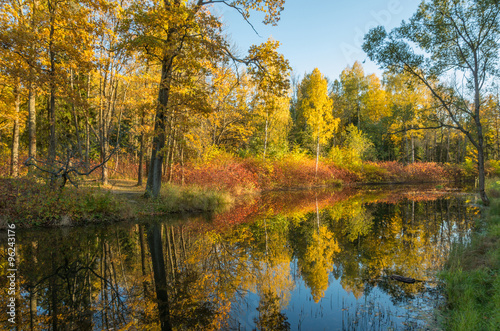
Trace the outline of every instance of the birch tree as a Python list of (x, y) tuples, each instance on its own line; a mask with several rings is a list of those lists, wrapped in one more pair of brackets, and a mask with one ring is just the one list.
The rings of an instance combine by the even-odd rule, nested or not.
[(300, 87), (301, 93), (301, 97), (299, 101), (300, 106), (307, 125), (311, 128), (314, 141), (316, 145), (316, 174), (318, 169), (319, 156), (320, 152), (320, 145), (326, 143), (332, 136), (337, 127), (339, 122), (339, 118), (333, 118), (332, 109), (333, 103), (328, 94), (327, 80), (322, 75), (318, 68), (315, 68), (312, 73), (306, 76), (303, 80)]

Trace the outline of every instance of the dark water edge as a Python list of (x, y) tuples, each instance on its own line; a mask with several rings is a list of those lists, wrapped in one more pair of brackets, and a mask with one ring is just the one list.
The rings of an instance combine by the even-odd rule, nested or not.
[[(17, 271), (15, 300), (17, 309), (15, 324), (21, 330), (61, 329), (68, 330), (134, 329), (166, 330), (170, 326), (178, 330), (246, 330), (261, 329), (284, 330), (415, 330), (436, 328), (433, 310), (443, 301), (435, 275), (444, 262), (453, 243), (467, 241), (479, 212), (462, 189), (414, 186), (377, 186), (337, 191), (324, 190), (289, 192), (274, 192), (242, 202), (227, 212), (216, 215), (179, 215), (99, 226), (26, 230), (16, 232)], [(13, 296), (8, 293), (7, 269), (2, 267), (0, 300), (4, 308)], [(392, 273), (424, 281), (413, 284), (405, 284), (388, 278)], [(2, 262), (7, 267), (7, 233), (1, 232)], [(13, 327), (6, 313), (0, 313), (0, 325), (4, 330)]]

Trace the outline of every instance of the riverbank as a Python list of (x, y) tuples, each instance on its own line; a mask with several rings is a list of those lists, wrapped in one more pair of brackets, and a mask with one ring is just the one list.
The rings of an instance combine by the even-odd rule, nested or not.
[(183, 166), (176, 165), (165, 175), (172, 183), (194, 185), (210, 189), (229, 192), (234, 195), (239, 195), (243, 193), (295, 188), (306, 188), (348, 185), (354, 183), (416, 183), (455, 182), (475, 177), (473, 173), (463, 165), (443, 164), (428, 162), (418, 162), (406, 165), (394, 161), (380, 162), (362, 162), (344, 165), (335, 163), (328, 159), (324, 159), (319, 162), (317, 169), (315, 160), (309, 156), (297, 153), (291, 153), (285, 157), (263, 161), (261, 158), (249, 157), (244, 158), (218, 151), (212, 156), (200, 163), (190, 163)]
[(470, 243), (459, 244), (454, 247), (444, 271), (439, 275), (444, 282), (444, 286), (446, 298), (446, 307), (442, 310), (443, 318), (442, 323), (443, 329), (450, 330), (500, 330), (500, 279), (499, 275), (500, 269), (500, 181), (491, 179), (488, 183), (488, 194), (491, 200), (491, 207), (484, 211), (487, 216), (477, 219), (475, 232), (472, 236)]
[(50, 189), (48, 185), (32, 179), (20, 178), (16, 179), (0, 179), (0, 229), (5, 229), (8, 223), (14, 222), (19, 227), (56, 226), (64, 226), (83, 225), (95, 223), (106, 223), (142, 217), (172, 213), (189, 212), (187, 213), (212, 212), (222, 210), (232, 204), (233, 198), (230, 194), (194, 186), (181, 187), (176, 185), (164, 184), (162, 189), (160, 198), (152, 200), (143, 197), (145, 188), (135, 186), (130, 182), (121, 181), (121, 185), (109, 185), (104, 187), (91, 185), (84, 186), (79, 188), (69, 187), (62, 189)]
[(364, 183), (431, 183), (456, 182), (467, 175), (463, 167), (456, 165), (429, 163), (416, 163), (405, 165), (395, 162), (366, 162), (341, 166), (325, 159), (319, 163), (317, 170), (315, 160), (307, 155), (293, 153), (281, 158), (264, 161), (254, 157), (240, 157), (219, 151), (200, 163), (187, 163), (183, 166), (175, 165), (166, 172), (163, 180), (171, 183), (164, 183), (160, 199), (148, 200), (142, 197), (146, 187), (136, 187), (134, 181), (129, 180), (119, 188), (111, 186), (101, 186), (95, 181), (77, 188), (66, 186), (63, 190), (49, 188), (44, 182), (28, 176), (12, 179), (0, 179), (0, 227), (4, 227), (9, 222), (17, 222), (20, 227), (82, 225), (92, 223), (109, 222), (152, 215), (183, 212), (213, 212), (229, 206), (233, 201), (264, 192), (279, 190), (341, 187)]

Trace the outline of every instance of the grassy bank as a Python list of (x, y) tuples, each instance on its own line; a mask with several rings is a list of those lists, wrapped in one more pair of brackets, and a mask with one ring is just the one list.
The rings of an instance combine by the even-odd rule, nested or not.
[(294, 151), (281, 156), (265, 160), (254, 156), (242, 157), (219, 150), (214, 150), (197, 163), (186, 162), (183, 166), (175, 165), (165, 171), (164, 182), (170, 180), (171, 184), (164, 184), (160, 199), (148, 200), (142, 198), (145, 189), (129, 186), (129, 190), (119, 191), (98, 186), (77, 188), (67, 186), (63, 190), (51, 189), (41, 181), (28, 176), (14, 179), (0, 179), (0, 226), (13, 221), (22, 223), (26, 226), (51, 225), (67, 225), (128, 219), (140, 216), (182, 212), (211, 212), (219, 210), (230, 204), (232, 200), (250, 193), (256, 193), (272, 190), (321, 187), (338, 187), (351, 183), (424, 183), (460, 180), (468, 175), (466, 167), (457, 165), (430, 163), (415, 163), (406, 165), (396, 162), (364, 162), (358, 161), (345, 164), (339, 164), (328, 158), (322, 158), (317, 166), (314, 158), (304, 152)]
[(7, 223), (15, 223), (20, 227), (45, 226), (60, 226), (81, 225), (93, 223), (109, 222), (161, 214), (181, 212), (211, 212), (221, 210), (232, 204), (232, 198), (229, 194), (195, 186), (183, 187), (175, 185), (165, 185), (158, 199), (143, 199), (144, 188), (138, 188), (134, 192), (124, 191), (115, 191), (108, 188), (94, 187), (83, 187), (79, 188), (67, 187), (61, 190), (57, 189), (51, 189), (45, 184), (32, 179), (21, 178), (23, 179), (0, 179), (0, 228), (6, 228)]
[(491, 180), (488, 185), (488, 193), (492, 201), (491, 206), (486, 212), (486, 216), (477, 223), (477, 230), (473, 235), (470, 243), (455, 246), (450, 256), (444, 272), (440, 276), (444, 282), (447, 304), (443, 311), (444, 318), (442, 327), (447, 330), (500, 330), (500, 279), (499, 275), (500, 267), (500, 181)]

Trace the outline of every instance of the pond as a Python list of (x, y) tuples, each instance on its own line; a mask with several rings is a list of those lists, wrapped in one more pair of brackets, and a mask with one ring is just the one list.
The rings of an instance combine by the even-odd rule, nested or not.
[[(229, 210), (215, 215), (178, 216), (101, 226), (28, 230), (16, 232), (17, 264), (16, 327), (22, 330), (118, 330), (181, 330), (375, 330), (424, 329), (434, 324), (433, 309), (443, 302), (436, 276), (455, 242), (467, 241), (480, 211), (461, 192), (421, 187), (375, 187), (360, 189), (276, 192), (246, 199)], [(0, 281), (2, 307), (9, 301), (7, 271), (3, 266)], [(6, 267), (6, 233), (1, 232), (2, 265)], [(418, 280), (411, 284), (392, 279), (390, 275), (398, 275)], [(12, 325), (3, 312), (0, 327), (8, 330)]]

